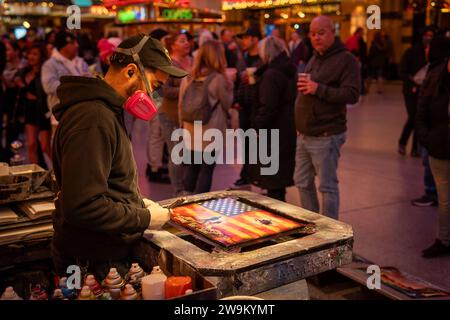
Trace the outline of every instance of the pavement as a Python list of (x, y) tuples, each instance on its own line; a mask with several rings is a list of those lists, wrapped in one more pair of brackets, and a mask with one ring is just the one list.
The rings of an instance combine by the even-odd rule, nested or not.
[[(450, 288), (450, 257), (427, 259), (421, 258), (421, 251), (433, 243), (437, 233), (437, 208), (420, 208), (412, 206), (410, 201), (424, 194), (423, 177), (423, 168), (420, 159), (407, 156), (402, 156), (397, 153), (398, 139), (407, 116), (403, 102), (400, 83), (388, 83), (383, 94), (372, 93), (364, 97), (361, 103), (348, 109), (348, 128), (347, 141), (343, 148), (338, 173), (340, 181), (341, 205), (340, 220), (353, 226), (355, 239), (354, 252), (381, 266), (394, 266), (406, 272), (424, 279), (436, 285)], [(137, 120), (133, 130), (133, 145), (139, 172), (140, 187), (142, 194), (154, 200), (160, 200), (172, 197), (172, 191), (170, 185), (150, 183), (146, 180), (145, 171), (147, 161), (146, 148), (148, 133), (147, 123)], [(218, 165), (214, 174), (212, 190), (226, 189), (239, 177), (240, 165)], [(288, 189), (287, 201), (293, 204), (300, 205), (298, 192), (294, 186)]]

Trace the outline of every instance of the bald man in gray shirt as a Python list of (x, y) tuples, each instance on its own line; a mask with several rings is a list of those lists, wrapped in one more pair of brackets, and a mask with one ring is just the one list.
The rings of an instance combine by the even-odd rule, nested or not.
[[(310, 28), (311, 41), (315, 51), (313, 56), (308, 63), (303, 74), (299, 74), (299, 79), (297, 84), (299, 93), (296, 101), (295, 114), (296, 127), (299, 134), (297, 142), (296, 165), (294, 179), (300, 193), (302, 207), (315, 212), (319, 212), (332, 218), (338, 219), (339, 211), (339, 194), (337, 172), (340, 150), (346, 139), (346, 105), (355, 103), (359, 100), (360, 84), (360, 68), (358, 62), (335, 35), (335, 25), (329, 17), (319, 16), (312, 20)], [(320, 179), (319, 190), (322, 194), (322, 202), (320, 208), (316, 189), (315, 180), (316, 174)]]

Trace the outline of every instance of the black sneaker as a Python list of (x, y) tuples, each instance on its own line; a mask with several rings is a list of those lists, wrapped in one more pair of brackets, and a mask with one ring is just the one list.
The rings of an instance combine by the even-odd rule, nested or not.
[(412, 150), (411, 153), (411, 157), (418, 158), (420, 158), (421, 157), (420, 153), (416, 150)]
[(450, 246), (447, 246), (442, 243), (439, 239), (436, 239), (435, 243), (427, 249), (423, 250), (422, 255), (425, 258), (433, 258), (446, 255), (450, 255)]
[(428, 195), (423, 195), (423, 196), (417, 199), (412, 200), (411, 203), (413, 206), (422, 207), (431, 207), (431, 206), (435, 207), (437, 206), (437, 202), (436, 199)]
[(231, 187), (232, 188), (237, 188), (237, 189), (246, 187), (251, 184), (244, 179), (241, 178), (236, 181), (235, 181)]
[(160, 173), (164, 174), (168, 175), (168, 167), (162, 167), (158, 169), (158, 172), (162, 172)]
[(148, 164), (147, 163), (146, 170), (146, 175), (147, 177), (152, 173), (151, 166)]
[(157, 172), (154, 172), (152, 171), (150, 166), (148, 165), (147, 164), (146, 175), (147, 176), (149, 181), (152, 182), (166, 184), (170, 184), (170, 179), (168, 175), (166, 174), (160, 169), (159, 168)]
[[(167, 175), (168, 173), (168, 168), (163, 166), (164, 167), (160, 167), (158, 170), (159, 173)], [(148, 163), (147, 165), (146, 170), (146, 174), (148, 177), (151, 173), (152, 172), (151, 167)]]
[(399, 154), (404, 156), (405, 154), (406, 156), (406, 147), (403, 145), (399, 144), (398, 148), (398, 152)]

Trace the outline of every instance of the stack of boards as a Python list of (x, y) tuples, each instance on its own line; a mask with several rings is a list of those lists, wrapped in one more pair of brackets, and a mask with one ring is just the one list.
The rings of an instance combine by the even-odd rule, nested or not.
[(0, 206), (0, 225), (15, 223), (17, 223), (19, 219), (19, 217), (13, 210), (6, 206)]
[(55, 210), (55, 206), (53, 201), (49, 200), (45, 201), (41, 200), (37, 200), (35, 201), (27, 201), (19, 203), (18, 206), (22, 212), (23, 212), (32, 220), (39, 219), (47, 217), (51, 217), (52, 212)]
[(3, 245), (20, 242), (48, 236), (50, 237), (53, 232), (51, 217), (52, 213), (55, 209), (55, 207), (52, 199), (47, 200), (37, 200), (21, 202), (8, 206), (0, 206), (0, 245)]

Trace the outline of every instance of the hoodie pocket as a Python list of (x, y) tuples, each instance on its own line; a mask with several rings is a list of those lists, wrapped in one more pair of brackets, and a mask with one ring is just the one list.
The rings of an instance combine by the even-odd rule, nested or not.
[(308, 134), (310, 130), (314, 127), (317, 117), (315, 111), (315, 105), (314, 101), (312, 101), (310, 97), (300, 95), (297, 97), (296, 106), (296, 117), (295, 115), (296, 123), (296, 127), (301, 133)]

